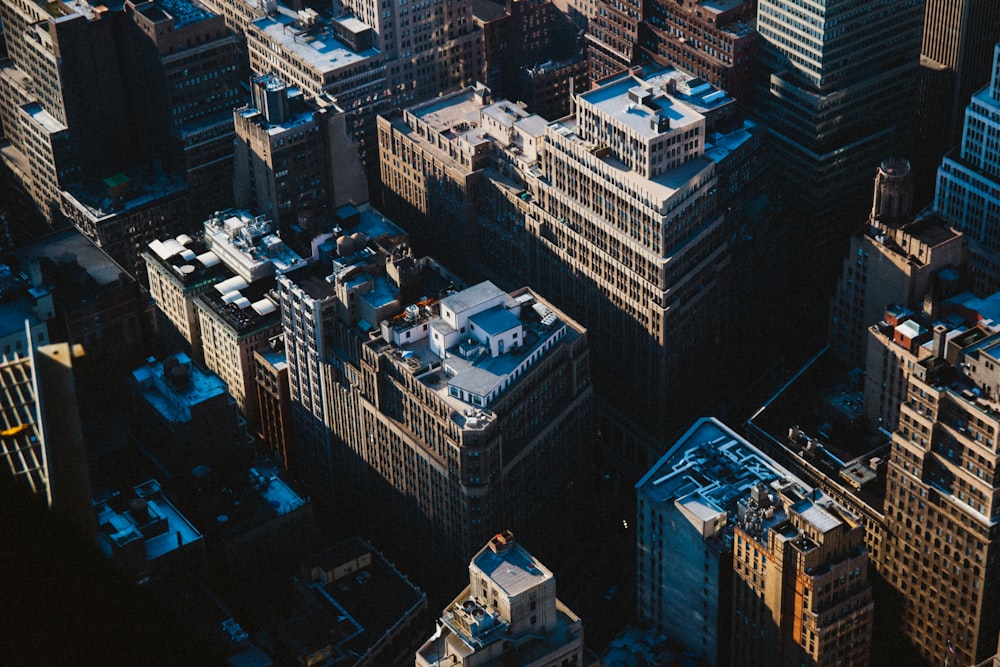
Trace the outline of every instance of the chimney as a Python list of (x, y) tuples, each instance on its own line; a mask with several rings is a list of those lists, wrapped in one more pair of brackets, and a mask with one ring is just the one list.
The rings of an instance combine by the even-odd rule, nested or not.
[(942, 324), (939, 324), (934, 326), (933, 333), (932, 352), (934, 357), (941, 358), (945, 357), (947, 341), (946, 340), (949, 330), (947, 326)]

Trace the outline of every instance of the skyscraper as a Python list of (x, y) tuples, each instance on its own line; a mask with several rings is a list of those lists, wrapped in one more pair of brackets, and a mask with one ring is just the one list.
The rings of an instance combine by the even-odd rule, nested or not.
[(768, 124), (773, 141), (774, 161), (795, 178), (786, 194), (796, 222), (799, 255), (809, 258), (812, 273), (822, 282), (833, 279), (835, 265), (824, 261), (823, 249), (837, 257), (857, 221), (863, 219), (869, 174), (884, 156), (900, 153), (899, 147), (912, 112), (914, 83), (919, 61), (923, 0), (891, 0), (884, 2), (863, 2), (852, 0), (831, 0), (802, 4), (785, 0), (760, 0), (758, 7), (757, 74), (750, 103)]
[(888, 464), (885, 508), (886, 537), (880, 567), (883, 575), (902, 597), (902, 616), (899, 628), (931, 663), (975, 664), (994, 654), (1000, 625), (1000, 537), (996, 531), (1000, 514), (1000, 486), (995, 472), (1000, 464), (996, 441), (1000, 434), (1000, 414), (996, 401), (1000, 387), (997, 359), (1000, 335), (978, 335), (960, 353), (964, 361), (958, 365), (945, 361), (957, 352), (954, 341), (943, 336), (935, 342), (934, 355), (919, 361), (919, 368), (909, 375), (906, 399), (900, 406), (899, 425), (892, 439), (892, 453)]
[(542, 539), (546, 537), (541, 519), (566, 497), (590, 435), (591, 396), (587, 331), (527, 287), (507, 293), (488, 281), (461, 290), (427, 258), (418, 260), (406, 251), (405, 235), (393, 237), (385, 220), (367, 211), (340, 237), (329, 269), (319, 264), (278, 277), (296, 430), (296, 459), (315, 499), (362, 498), (359, 521), (389, 513), (401, 519), (379, 538), (389, 545), (423, 544), (422, 554), (435, 553), (439, 562), (460, 563), (502, 522)]
[(972, 259), (973, 289), (980, 296), (986, 296), (1000, 289), (1000, 179), (1000, 152), (997, 148), (1000, 133), (1000, 44), (994, 47), (993, 73), (989, 84), (973, 95), (966, 110), (961, 146), (945, 156), (938, 171), (934, 207), (939, 214), (963, 233), (968, 241)]
[[(501, 281), (527, 280), (556, 297), (582, 323), (600, 347), (628, 352), (594, 356), (595, 387), (609, 405), (608, 437), (637, 425), (655, 438), (682, 425), (707, 394), (715, 394), (721, 368), (733, 369), (723, 358), (735, 348), (717, 338), (730, 322), (747, 322), (767, 309), (762, 286), (776, 276), (776, 262), (764, 259), (779, 247), (769, 218), (764, 128), (736, 117), (732, 98), (697, 78), (671, 68), (649, 72), (630, 71), (575, 96), (576, 114), (550, 123), (507, 100), (493, 101), (486, 89), (470, 89), (379, 119), (381, 162), (387, 204), (423, 214), (412, 218), (413, 242), (435, 243), (454, 254), (443, 259), (476, 267)], [(629, 436), (618, 452), (629, 465), (648, 466), (646, 440)], [(698, 373), (689, 375), (691, 359), (698, 359)]]

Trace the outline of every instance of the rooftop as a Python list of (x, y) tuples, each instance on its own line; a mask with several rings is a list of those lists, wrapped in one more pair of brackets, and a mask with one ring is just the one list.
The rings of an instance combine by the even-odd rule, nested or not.
[(33, 259), (47, 258), (57, 261), (73, 261), (83, 269), (96, 285), (101, 286), (117, 284), (122, 277), (124, 269), (114, 261), (88, 238), (74, 228), (58, 231), (17, 247), (13, 252), (24, 267)]
[(379, 51), (373, 47), (357, 54), (336, 37), (331, 27), (321, 19), (311, 27), (305, 28), (300, 25), (298, 15), (292, 10), (278, 4), (276, 13), (253, 21), (253, 25), (266, 34), (268, 38), (321, 74), (329, 74), (342, 68), (358, 64), (380, 55)]
[(134, 487), (132, 495), (127, 500), (116, 493), (111, 497), (95, 503), (99, 530), (105, 538), (101, 543), (107, 556), (111, 556), (113, 552), (136, 540), (144, 541), (147, 561), (152, 561), (201, 539), (203, 535), (161, 494), (159, 483), (154, 479)]
[(228, 396), (226, 384), (217, 376), (201, 370), (182, 352), (166, 358), (163, 362), (152, 362), (133, 371), (132, 375), (139, 392), (152, 407), (168, 422), (186, 422), (191, 420), (190, 408), (220, 396)]
[(431, 299), (409, 307), (402, 314), (381, 324), (382, 340), (372, 342), (403, 364), (426, 385), (452, 406), (454, 419), (463, 427), (480, 427), (490, 423), (494, 417), (486, 408), (547, 352), (564, 339), (572, 340), (581, 334), (578, 326), (526, 288), (510, 295), (487, 281), (445, 297), (439, 302)]
[(174, 27), (178, 28), (197, 23), (216, 16), (199, 3), (191, 0), (154, 0), (154, 7), (159, 7), (166, 11), (174, 20)]
[(538, 561), (519, 543), (511, 541), (501, 550), (495, 550), (489, 545), (480, 550), (472, 559), (472, 564), (501, 589), (507, 596), (515, 597), (536, 587), (540, 584), (553, 578), (553, 573)]
[[(702, 418), (696, 422), (636, 484), (639, 493), (655, 506), (673, 504), (706, 539), (718, 537), (725, 544), (729, 543), (737, 517), (744, 517), (739, 506), (753, 495), (761, 496), (761, 489), (803, 499), (811, 490), (789, 471), (751, 445), (715, 418)], [(784, 518), (779, 512), (767, 517), (773, 524)]]
[(398, 623), (411, 621), (415, 615), (426, 607), (426, 596), (367, 542), (354, 536), (337, 544), (330, 549), (302, 561), (303, 583), (317, 604), (310, 613), (298, 613), (281, 627), (282, 636), (299, 652), (310, 652), (329, 645), (332, 656), (327, 665), (353, 665), (370, 650), (377, 647), (383, 636)]
[(208, 245), (202, 237), (194, 238), (182, 233), (179, 237), (153, 241), (148, 244), (148, 250), (144, 255), (147, 262), (156, 262), (175, 280), (183, 284), (186, 288), (207, 285), (223, 279), (227, 274), (227, 269), (216, 254), (210, 250)]
[(234, 273), (249, 283), (276, 273), (283, 273), (304, 264), (304, 260), (284, 243), (278, 235), (271, 233), (270, 222), (263, 216), (253, 216), (246, 211), (229, 209), (212, 215), (204, 224), (204, 240), (207, 247)]
[(88, 183), (68, 183), (62, 193), (65, 200), (96, 222), (106, 218), (110, 218), (157, 202), (186, 196), (188, 188), (187, 184), (182, 178), (148, 167), (137, 167), (128, 171), (126, 180), (113, 188), (104, 180), (100, 184)]

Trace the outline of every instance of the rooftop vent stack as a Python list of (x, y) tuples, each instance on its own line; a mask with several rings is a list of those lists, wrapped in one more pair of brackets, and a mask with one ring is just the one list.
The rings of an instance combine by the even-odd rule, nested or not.
[(877, 172), (875, 179), (873, 206), (871, 216), (873, 220), (893, 221), (911, 217), (912, 212), (913, 185), (911, 167), (909, 161), (903, 158), (890, 157), (882, 161)]
[(254, 106), (261, 112), (268, 123), (274, 125), (279, 125), (287, 121), (289, 115), (287, 89), (285, 82), (279, 77), (273, 73), (255, 77), (251, 83), (251, 91)]
[(948, 327), (943, 324), (937, 324), (933, 330), (933, 335), (932, 352), (934, 357), (941, 358), (945, 357), (947, 342), (947, 335), (949, 331)]

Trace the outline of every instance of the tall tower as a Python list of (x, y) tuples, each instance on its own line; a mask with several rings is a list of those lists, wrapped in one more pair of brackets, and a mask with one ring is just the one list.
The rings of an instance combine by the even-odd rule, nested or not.
[(995, 147), (1000, 139), (1000, 44), (994, 47), (993, 73), (989, 84), (973, 95), (966, 111), (961, 146), (945, 156), (938, 171), (934, 207), (940, 215), (965, 234), (969, 242), (973, 268), (973, 289), (980, 296), (986, 296), (1000, 289), (1000, 174), (1000, 151)]
[(933, 357), (921, 361), (919, 371), (910, 375), (906, 399), (900, 406), (899, 425), (892, 438), (892, 451), (888, 462), (885, 507), (886, 537), (880, 569), (888, 582), (897, 589), (902, 603), (900, 629), (931, 663), (976, 664), (995, 653), (1000, 622), (1000, 535), (997, 528), (1000, 517), (1000, 484), (995, 473), (1000, 463), (996, 440), (1000, 435), (1000, 412), (996, 400), (999, 377), (995, 360), (1000, 349), (1000, 336), (993, 334), (966, 348), (960, 368), (944, 360), (957, 352), (958, 338), (943, 340)]
[(801, 257), (808, 257), (814, 287), (821, 287), (836, 274), (833, 261), (823, 262), (823, 256), (840, 256), (845, 241), (859, 219), (863, 219), (870, 165), (878, 164), (883, 156), (897, 153), (912, 111), (914, 81), (918, 68), (923, 0), (896, 0), (880, 3), (831, 0), (803, 4), (786, 0), (760, 0), (758, 12), (758, 71), (750, 104), (768, 123), (773, 140), (774, 158), (795, 181), (796, 187), (787, 189), (789, 212), (796, 219), (798, 234), (792, 239)]

